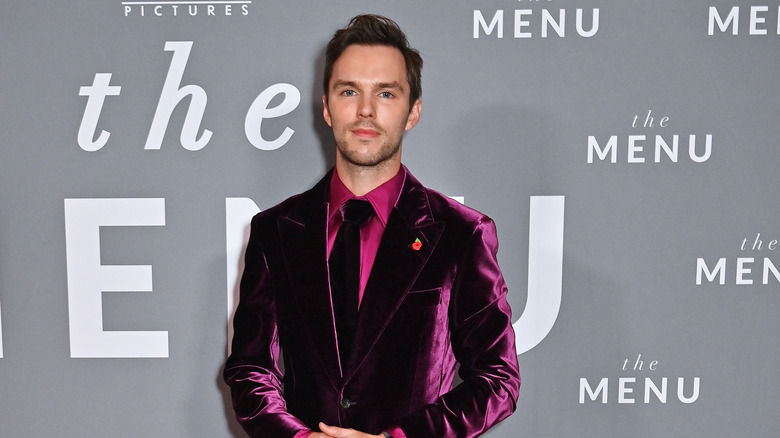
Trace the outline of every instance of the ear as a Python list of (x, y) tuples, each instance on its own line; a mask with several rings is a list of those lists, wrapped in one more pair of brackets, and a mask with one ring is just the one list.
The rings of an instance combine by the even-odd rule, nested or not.
[(417, 99), (412, 106), (408, 115), (405, 128), (405, 131), (408, 131), (415, 127), (419, 121), (421, 114), (421, 109), (422, 103), (421, 99)]
[(332, 127), (332, 122), (330, 112), (328, 107), (327, 96), (323, 94), (322, 98), (323, 112), (323, 117), (328, 126)]

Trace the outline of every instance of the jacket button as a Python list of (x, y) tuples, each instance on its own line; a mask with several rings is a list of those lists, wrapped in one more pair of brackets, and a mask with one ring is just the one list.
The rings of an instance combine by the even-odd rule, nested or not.
[(339, 402), (339, 406), (344, 409), (349, 409), (352, 404), (349, 399), (344, 398)]

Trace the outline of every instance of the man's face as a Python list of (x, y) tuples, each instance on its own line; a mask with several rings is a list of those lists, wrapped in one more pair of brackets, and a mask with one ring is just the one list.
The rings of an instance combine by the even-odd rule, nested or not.
[(405, 61), (400, 51), (394, 47), (377, 45), (350, 45), (334, 63), (327, 96), (323, 96), (323, 115), (326, 122), (333, 130), (337, 148), (337, 159), (354, 166), (371, 167), (400, 162), (403, 133), (415, 127), (420, 117), (421, 101), (417, 100), (410, 108), (409, 99), (409, 84), (407, 79)]

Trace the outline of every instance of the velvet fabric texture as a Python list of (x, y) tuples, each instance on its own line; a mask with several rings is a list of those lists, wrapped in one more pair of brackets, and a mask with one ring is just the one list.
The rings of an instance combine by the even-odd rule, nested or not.
[[(316, 431), (318, 421), (375, 434), (391, 426), (400, 426), (408, 437), (476, 437), (515, 410), (520, 382), (510, 310), (506, 300), (506, 287), (496, 259), (498, 245), (494, 223), (488, 217), (426, 188), (407, 172), (401, 195), (389, 218), (363, 295), (353, 347), (342, 368), (332, 310), (326, 252), (329, 174), (313, 188), (257, 215), (252, 221), (238, 308), (235, 315), (232, 353), (225, 366), (224, 377), (230, 387), (237, 419), (251, 437), (292, 437), (305, 427)], [(456, 369), (463, 381), (452, 389)], [(280, 351), (283, 356), (284, 373), (278, 365)]]

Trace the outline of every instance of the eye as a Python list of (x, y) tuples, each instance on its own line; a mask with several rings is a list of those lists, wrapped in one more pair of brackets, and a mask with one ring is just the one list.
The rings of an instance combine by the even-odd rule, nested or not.
[(393, 95), (391, 92), (387, 91), (384, 91), (380, 93), (380, 97), (388, 99), (393, 97)]
[(353, 96), (355, 95), (355, 91), (353, 90), (346, 90), (341, 94), (348, 97)]

